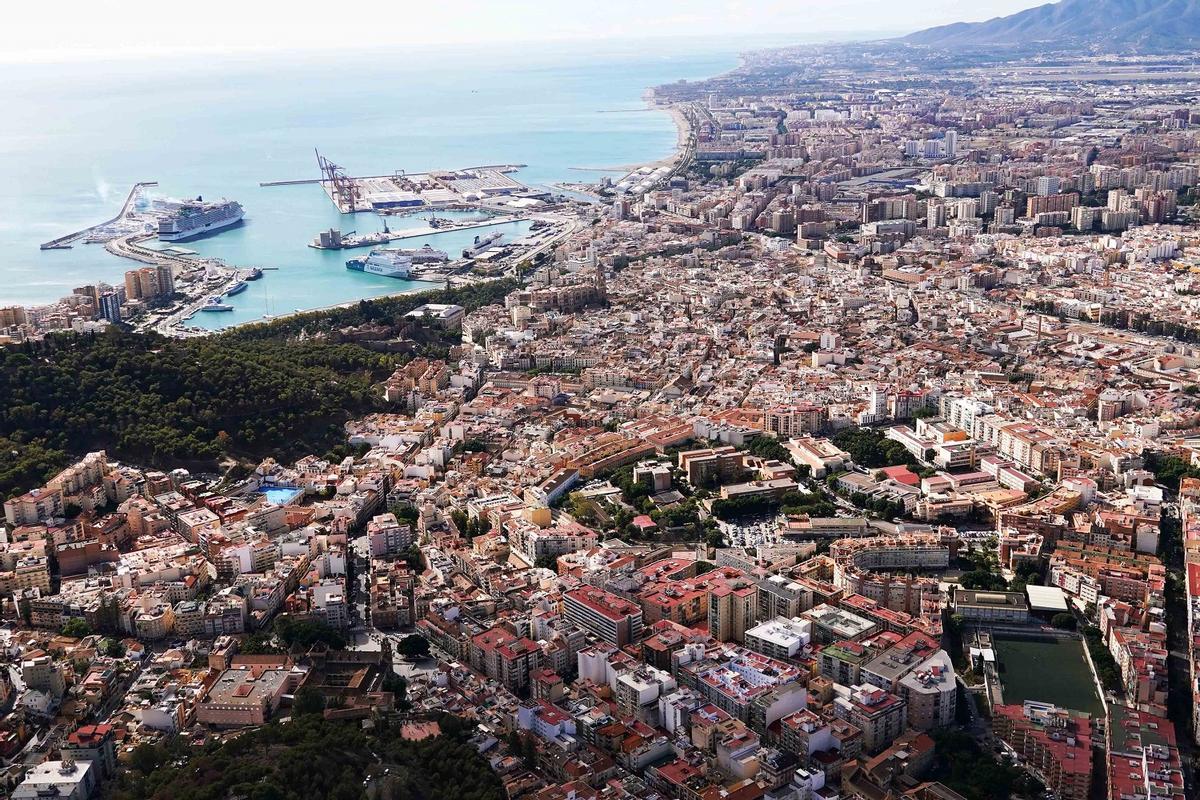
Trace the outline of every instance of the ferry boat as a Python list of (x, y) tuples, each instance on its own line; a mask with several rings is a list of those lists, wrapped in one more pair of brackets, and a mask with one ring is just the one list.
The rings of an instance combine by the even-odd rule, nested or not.
[(247, 284), (243, 281), (237, 281), (227, 290), (226, 295), (231, 296), (238, 294), (244, 291), (248, 288)]
[(476, 236), (472, 245), (464, 249), (462, 254), (463, 258), (474, 258), (504, 237), (502, 232), (497, 231), (483, 236)]
[(413, 264), (443, 263), (449, 261), (449, 255), (443, 251), (426, 244), (420, 248), (412, 249), (393, 248), (389, 249), (379, 248), (374, 250), (367, 256), (361, 256), (349, 259), (344, 263), (347, 269), (355, 271), (365, 271), (364, 267), (369, 263), (381, 264), (392, 264), (397, 260), (406, 258)]
[(232, 306), (221, 302), (221, 297), (212, 296), (208, 298), (206, 302), (198, 309), (203, 312), (230, 312), (234, 310)]
[(351, 259), (346, 262), (346, 269), (392, 278), (406, 279), (411, 276), (414, 259), (400, 250), (378, 249), (373, 251), (367, 257)]
[(238, 202), (223, 200), (208, 202), (199, 197), (195, 200), (181, 203), (170, 215), (159, 222), (158, 237), (159, 241), (184, 241), (218, 231), (236, 224), (244, 218), (244, 210)]

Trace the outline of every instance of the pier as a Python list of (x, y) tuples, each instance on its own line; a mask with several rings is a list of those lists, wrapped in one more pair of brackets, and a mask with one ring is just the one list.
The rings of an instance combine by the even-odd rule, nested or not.
[(62, 236), (40, 245), (40, 250), (70, 249), (75, 242), (96, 230), (115, 224), (129, 217), (138, 198), (143, 189), (159, 185), (156, 181), (145, 181), (134, 184), (117, 216), (99, 224)]
[(359, 237), (347, 237), (341, 240), (341, 245), (337, 247), (327, 247), (319, 244), (319, 237), (308, 245), (314, 249), (333, 250), (343, 250), (377, 246), (392, 242), (450, 232), (491, 227), (522, 221), (526, 217), (511, 217), (500, 219), (441, 228), (427, 227), (397, 231), (380, 232)]

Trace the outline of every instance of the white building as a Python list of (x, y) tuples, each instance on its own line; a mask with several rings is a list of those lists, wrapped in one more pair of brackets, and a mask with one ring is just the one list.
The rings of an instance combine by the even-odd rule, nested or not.
[(32, 768), (14, 791), (11, 800), (86, 800), (94, 794), (98, 785), (98, 770), (92, 761), (75, 761), (69, 759), (47, 761)]
[(793, 657), (801, 650), (810, 643), (812, 635), (812, 622), (801, 618), (788, 619), (780, 617), (761, 623), (745, 632), (745, 645), (750, 649), (775, 658), (784, 659)]

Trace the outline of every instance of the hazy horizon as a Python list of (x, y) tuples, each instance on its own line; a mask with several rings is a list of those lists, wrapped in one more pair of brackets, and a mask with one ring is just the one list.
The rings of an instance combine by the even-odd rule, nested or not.
[(383, 47), (422, 49), (444, 45), (486, 45), (500, 43), (573, 42), (722, 37), (776, 43), (788, 37), (801, 41), (896, 35), (951, 22), (984, 20), (1044, 4), (1045, 0), (981, 0), (965, 10), (959, 0), (926, 0), (915, 7), (888, 0), (844, 0), (836, 5), (820, 0), (662, 0), (651, 5), (637, 0), (612, 0), (602, 6), (534, 0), (511, 0), (505, 3), (465, 0), (451, 6), (401, 4), (368, 0), (340, 14), (330, 14), (328, 5), (309, 0), (241, 2), (209, 0), (202, 11), (145, 0), (70, 1), (58, 4), (26, 5), (8, 9), (0, 37), (0, 62), (25, 63), (158, 57), (185, 54), (364, 49)]

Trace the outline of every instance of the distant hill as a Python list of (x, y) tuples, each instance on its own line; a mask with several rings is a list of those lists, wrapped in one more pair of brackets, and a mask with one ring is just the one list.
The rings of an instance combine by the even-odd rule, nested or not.
[(1011, 15), (977, 23), (959, 23), (931, 28), (903, 37), (900, 41), (915, 44), (937, 46), (1027, 46), (1037, 43), (1052, 42), (1116, 48), (1138, 51), (1165, 51), (1200, 48), (1200, 0), (1061, 0)]

